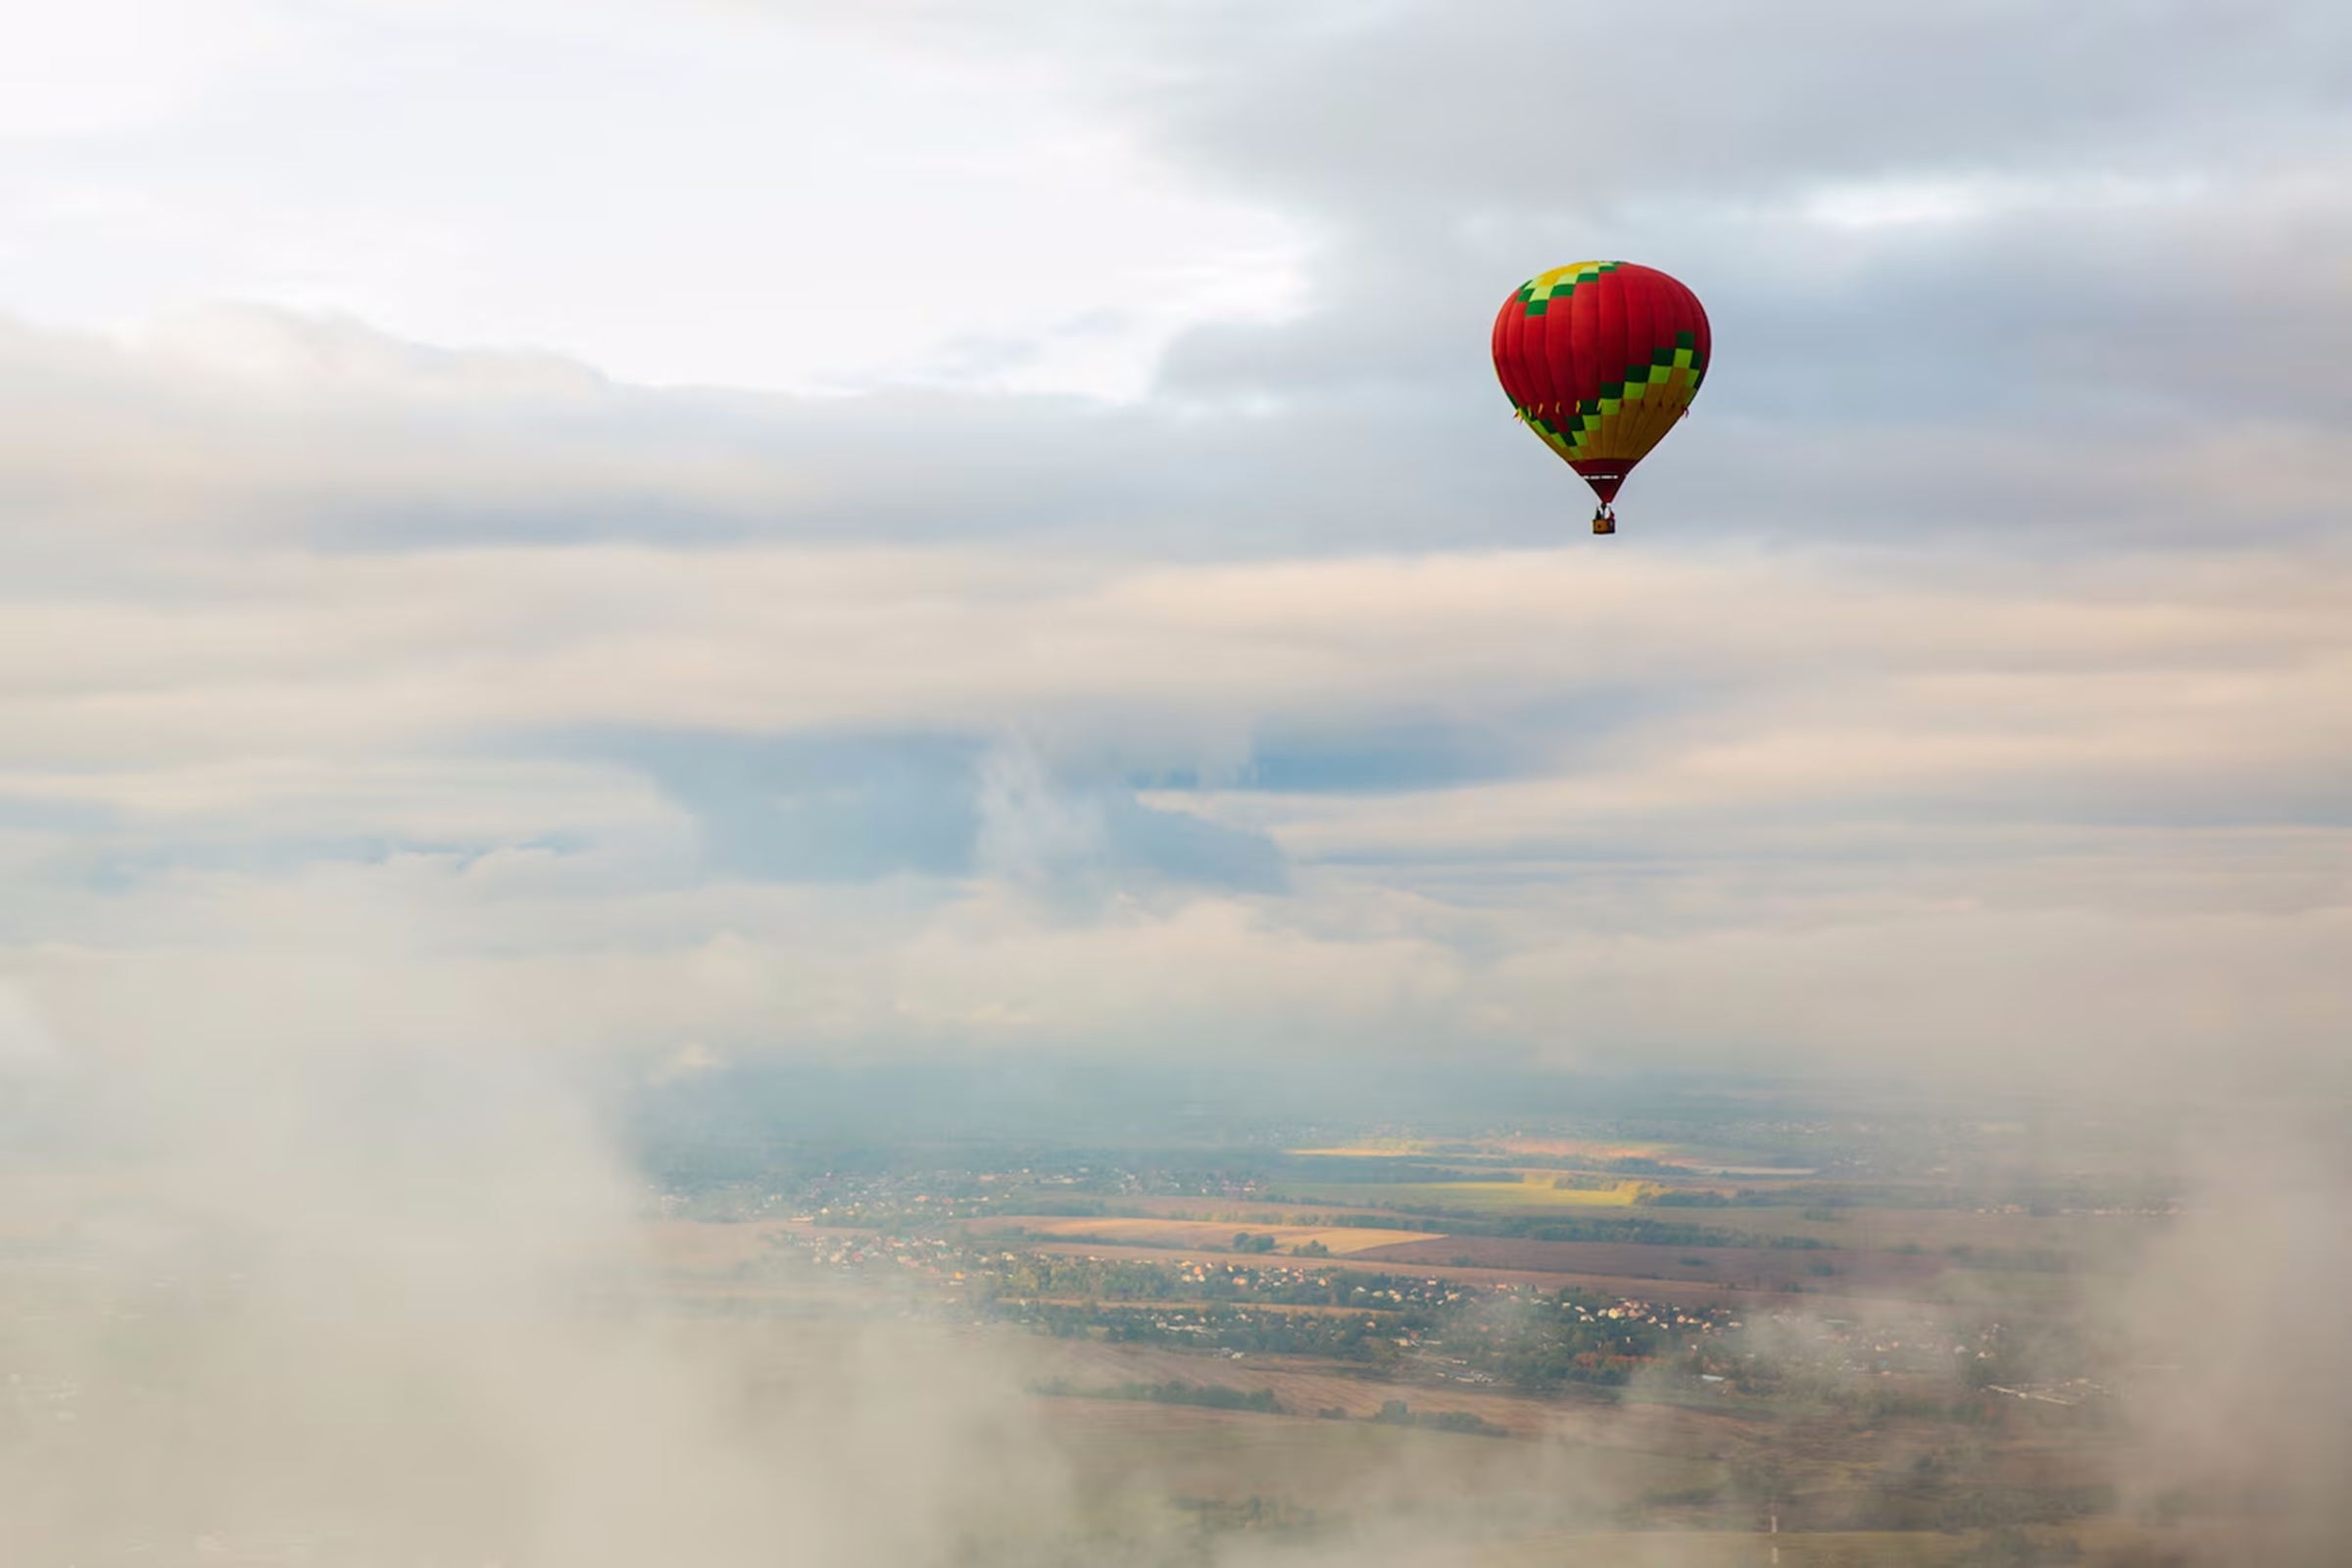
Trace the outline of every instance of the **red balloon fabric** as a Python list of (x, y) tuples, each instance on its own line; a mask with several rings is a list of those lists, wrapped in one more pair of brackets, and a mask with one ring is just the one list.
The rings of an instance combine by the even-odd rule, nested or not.
[(1705, 312), (1691, 290), (1663, 271), (1622, 261), (1579, 263), (1543, 272), (1514, 292), (1496, 316), (1492, 349), (1498, 377), (1520, 417), (1583, 476), (1606, 506), (1613, 501), (1626, 476), (1686, 413), (1708, 368), (1712, 341)]

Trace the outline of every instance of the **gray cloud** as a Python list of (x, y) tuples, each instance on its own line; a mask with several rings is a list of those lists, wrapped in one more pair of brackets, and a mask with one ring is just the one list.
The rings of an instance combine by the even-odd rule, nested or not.
[(1282, 855), (1269, 838), (1183, 812), (1152, 808), (1116, 784), (1051, 778), (1027, 752), (1007, 752), (984, 739), (941, 733), (902, 735), (810, 735), (766, 739), (711, 735), (638, 735), (611, 749), (643, 769), (693, 815), (710, 865), (724, 873), (797, 881), (856, 881), (902, 872), (958, 879), (979, 872), (1132, 876), (1267, 892), (1281, 889), (1285, 876)]
[[(2318, 7), (2075, 13), (2055, 22), (1993, 6), (1900, 22), (1850, 7), (1646, 14), (1394, 6), (1252, 22), (1225, 9), (1078, 19), (1050, 6), (945, 19), (921, 5), (827, 22), (866, 40), (1097, 73), (1123, 125), (1221, 189), (1253, 191), (1322, 237), (1313, 290), (1293, 319), (1195, 332), (1136, 406), (882, 390), (835, 400), (632, 387), (546, 356), (435, 351), (339, 321), (232, 311), (131, 348), (13, 327), (0, 336), (0, 489), (23, 525), (0, 537), (0, 839), (9, 963), (94, 1028), (123, 1007), (107, 990), (303, 908), (387, 902), (444, 935), (430, 963), (497, 990), (533, 1034), (654, 1051), (955, 1041), (1503, 1041), (1522, 1051), (1841, 1059), (1869, 1051), (1869, 1009), (1833, 1005), (1838, 977), (1968, 978), (1921, 1059), (1967, 1060), (1988, 1031), (2117, 1062), (2141, 1047), (2220, 1065), (2244, 1048), (2218, 1005), (2096, 980), (2144, 962), (2220, 997), (2237, 973), (2277, 1007), (2276, 1053), (2308, 1062), (2335, 1018), (2322, 947), (2345, 903), (2347, 468), (2337, 379), (2347, 326), (2343, 27)], [(1508, 419), (1483, 358), (1494, 302), (1534, 267), (1596, 250), (1654, 259), (1701, 286), (1722, 349), (1697, 414), (1629, 490), (1627, 537), (1580, 540), (1581, 490)], [(1613, 61), (1562, 108), (1562, 53)]]
[(1250, 180), (1292, 199), (1392, 211), (1405, 202), (1444, 212), (1783, 194), (1812, 181), (2086, 167), (2101, 171), (2227, 164), (2238, 150), (2293, 147), (2316, 125), (2337, 125), (2352, 86), (2352, 32), (2331, 11), (2282, 0), (2217, 13), (2182, 4), (2081, 6), (2058, 18), (2022, 0), (1953, 7), (1927, 18), (1838, 0), (1761, 9), (1720, 3), (1660, 11), (1487, 0), (1475, 5), (1387, 7), (1348, 33), (1321, 31), (1196, 75), (1174, 97), (1171, 118), (1226, 177)]
[[(2108, 1064), (2131, 1057), (2156, 1021), (2175, 1058), (2235, 1064), (2246, 1049), (2219, 1010), (2089, 978), (2206, 954), (2209, 989), (2255, 973), (2280, 1011), (2262, 1051), (2303, 1058), (2331, 1028), (2332, 971), (2316, 956), (2344, 894), (2343, 566), (2275, 534), (2120, 555), (2001, 559), (1951, 536), (1903, 552), (1481, 551), (1276, 560), (1211, 509), (1188, 562), (1112, 527), (1075, 551), (1050, 533), (851, 544), (773, 531), (725, 539), (354, 540), (351, 497), (430, 466), (447, 404), (488, 399), (502, 437), (467, 458), (519, 494), (566, 417), (533, 387), (422, 393), (343, 488), (320, 466), (305, 509), (273, 509), (263, 416), (170, 523), (118, 504), (120, 464), (87, 463), (49, 496), (86, 534), (16, 540), (8, 663), (1, 783), (43, 808), (5, 842), (18, 874), (0, 911), (18, 972), (99, 1035), (137, 1026), (136, 997), (171, 994), (185, 962), (229, 963), (251, 928), (382, 903), (438, 933), (431, 972), (462, 988), (489, 987), (533, 1038), (594, 1050), (872, 1049), (983, 1040), (1145, 1051), (1213, 1039), (1315, 1050), (1480, 1040), (1539, 1054), (1639, 1049), (1688, 1059), (1841, 1059), (1874, 1050), (1869, 1007), (1827, 1007), (1834, 975), (1905, 975), (1931, 995), (1950, 954), (1976, 953), (1948, 1026), (1921, 1031), (1915, 1060)], [(722, 515), (735, 504), (659, 442), (557, 471), (583, 494), (671, 492)], [(87, 451), (142, 452), (146, 425), (113, 411), (150, 381), (198, 417), (211, 382), (130, 357), (79, 432)], [(2015, 974), (2017, 1052), (1986, 1055), (1968, 1000)], [(380, 394), (341, 391), (309, 406), (325, 429)]]

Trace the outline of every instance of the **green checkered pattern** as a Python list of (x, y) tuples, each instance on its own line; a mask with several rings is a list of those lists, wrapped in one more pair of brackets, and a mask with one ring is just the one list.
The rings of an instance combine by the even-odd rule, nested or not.
[[(1581, 401), (1572, 412), (1562, 410), (1549, 416), (1522, 409), (1526, 421), (1552, 446), (1568, 458), (1636, 458), (1646, 453), (1672, 420), (1620, 418), (1630, 411), (1638, 414), (1645, 410), (1678, 417), (1694, 395), (1704, 375), (1704, 360), (1694, 346), (1694, 333), (1678, 332), (1675, 346), (1655, 349), (1648, 364), (1629, 367), (1623, 379), (1603, 384), (1600, 397)], [(1624, 450), (1638, 442), (1639, 451)]]

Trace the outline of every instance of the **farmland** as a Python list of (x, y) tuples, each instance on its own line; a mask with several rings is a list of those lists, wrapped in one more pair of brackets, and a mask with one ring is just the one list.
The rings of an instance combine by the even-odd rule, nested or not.
[(1100, 1506), (1100, 1528), (1135, 1539), (1442, 1540), (1461, 1561), (1761, 1562), (1800, 1563), (2116, 1561), (2194, 1548), (2217, 1518), (2125, 1510), (2105, 1437), (2140, 1378), (2090, 1321), (2100, 1289), (2173, 1223), (2171, 1189), (2129, 1150), (2077, 1139), (2062, 1169), (2036, 1162), (2003, 1127), (1881, 1106), (1868, 1117), (1747, 1100), (1699, 1115), (1672, 1108), (1642, 1126), (1400, 1130), (1058, 1152), (1031, 1143), (1020, 1165), (942, 1161), (675, 1187), (672, 1209), (748, 1239), (709, 1286), (844, 1290), (891, 1310), (983, 1329)]
[[(1964, 1127), (1810, 1122), (1803, 1137), (1757, 1128), (1746, 1105), (1732, 1125), (1659, 1114), (1666, 1128), (1300, 1136), (1290, 1126), (1188, 1146), (1062, 1149), (1044, 1136), (960, 1147), (866, 1135), (858, 1145), (649, 1148), (644, 1204), (632, 1231), (570, 1234), (546, 1247), (562, 1327), (648, 1335), (743, 1394), (742, 1419), (804, 1454), (841, 1431), (897, 1466), (901, 1445), (941, 1442), (924, 1421), (964, 1422), (1049, 1503), (976, 1498), (970, 1562), (1176, 1564), (1347, 1552), (1370, 1562), (1749, 1564), (1933, 1564), (2225, 1562), (2247, 1517), (2229, 1496), (2141, 1487), (2123, 1439), (2134, 1403), (2194, 1347), (2132, 1345), (2102, 1314), (2109, 1292), (2179, 1220), (2161, 1181), (2111, 1152), (2045, 1171)], [(80, 1269), (58, 1220), (92, 1201), (37, 1180), (0, 1191), (0, 1271), (22, 1312), (10, 1429), (31, 1453), (106, 1430), (103, 1381), (40, 1362), (39, 1313), (121, 1291)], [(246, 1288), (220, 1268), (172, 1289), (212, 1314)], [(166, 1327), (126, 1314), (122, 1342), (144, 1346)], [(133, 1212), (136, 1195), (105, 1191), (97, 1212)], [(1798, 1176), (1788, 1149), (1799, 1143), (1821, 1169)], [(141, 1284), (142, 1313), (178, 1298)]]

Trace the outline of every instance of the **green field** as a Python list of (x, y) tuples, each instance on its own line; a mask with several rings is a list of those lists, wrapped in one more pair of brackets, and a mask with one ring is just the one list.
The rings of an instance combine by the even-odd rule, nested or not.
[(1508, 1213), (1576, 1208), (1631, 1208), (1645, 1195), (1659, 1191), (1657, 1183), (1629, 1180), (1604, 1188), (1557, 1187), (1547, 1178), (1537, 1180), (1409, 1183), (1308, 1182), (1280, 1184), (1280, 1196), (1298, 1203), (1323, 1203), (1348, 1207), (1442, 1210), (1476, 1214)]

